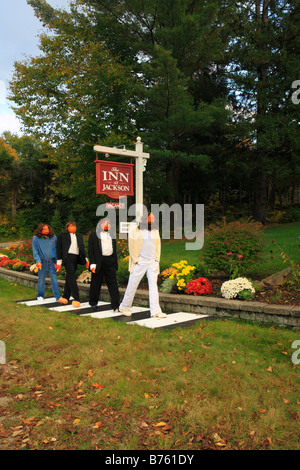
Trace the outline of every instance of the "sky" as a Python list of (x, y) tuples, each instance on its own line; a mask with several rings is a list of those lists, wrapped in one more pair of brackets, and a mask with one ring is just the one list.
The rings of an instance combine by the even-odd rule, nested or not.
[[(0, 135), (5, 131), (9, 131), (21, 135), (20, 124), (11, 107), (11, 102), (7, 100), (9, 82), (12, 78), (14, 70), (14, 62), (24, 60), (28, 57), (35, 57), (41, 54), (38, 47), (39, 41), (39, 35), (43, 30), (42, 23), (35, 17), (33, 8), (27, 4), (27, 0), (0, 0), (0, 80)], [(56, 8), (67, 9), (69, 4), (69, 0), (46, 0), (50, 5)]]

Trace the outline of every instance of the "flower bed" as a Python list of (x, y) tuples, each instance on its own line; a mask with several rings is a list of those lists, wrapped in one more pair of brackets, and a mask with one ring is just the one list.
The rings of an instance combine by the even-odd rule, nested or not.
[[(203, 275), (204, 271), (198, 267), (189, 265), (186, 260), (182, 260), (161, 272), (158, 278), (159, 290), (161, 294), (166, 293), (196, 296), (204, 296), (208, 295), (227, 299), (238, 300), (253, 300), (266, 303), (292, 305), (300, 305), (300, 291), (295, 283), (285, 283), (281, 286), (264, 286), (259, 289), (245, 278), (243, 282), (226, 278), (222, 279), (216, 278), (212, 276), (208, 279)], [(21, 271), (37, 275), (38, 270), (32, 256), (32, 238), (21, 243), (13, 243), (6, 248), (3, 248), (0, 257), (0, 267), (14, 271)], [(118, 276), (119, 287), (126, 287), (128, 280), (128, 251), (122, 241), (118, 246), (119, 267)], [(84, 266), (78, 274), (78, 281), (89, 284), (91, 276)], [(146, 281), (138, 287), (141, 289), (148, 289), (148, 285)], [(58, 279), (64, 279), (64, 269), (58, 275)], [(235, 284), (240, 283), (240, 288), (237, 294)], [(236, 294), (229, 297), (229, 291)], [(234, 284), (229, 284), (232, 280)]]
[(29, 268), (29, 265), (25, 262), (18, 259), (10, 259), (4, 255), (0, 255), (0, 267), (6, 267), (4, 268), (11, 269), (17, 271), (24, 271)]

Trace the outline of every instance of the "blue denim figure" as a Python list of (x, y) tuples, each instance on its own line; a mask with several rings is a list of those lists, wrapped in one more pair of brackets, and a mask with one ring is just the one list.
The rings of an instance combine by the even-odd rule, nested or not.
[(44, 298), (45, 292), (45, 280), (48, 272), (51, 280), (53, 294), (57, 302), (60, 297), (59, 288), (57, 280), (56, 270), (54, 262), (51, 260), (49, 261), (43, 261), (42, 263), (42, 267), (39, 271), (38, 274), (38, 293), (37, 298)]
[(45, 280), (48, 272), (50, 276), (53, 294), (57, 302), (60, 297), (55, 265), (57, 261), (56, 248), (56, 237), (49, 225), (42, 224), (36, 229), (36, 234), (33, 238), (32, 242), (33, 256), (36, 262), (38, 269), (38, 291), (37, 300), (44, 300), (45, 290)]

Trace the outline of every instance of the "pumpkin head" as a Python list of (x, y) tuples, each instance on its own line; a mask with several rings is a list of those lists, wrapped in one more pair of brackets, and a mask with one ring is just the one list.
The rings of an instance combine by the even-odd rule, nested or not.
[(108, 231), (111, 229), (111, 225), (109, 221), (110, 220), (103, 220), (101, 224), (101, 226), (102, 230), (107, 232)]
[(48, 225), (44, 225), (43, 229), (42, 227), (42, 232), (40, 232), (44, 235), (49, 235), (49, 229)]
[(148, 223), (153, 223), (155, 222), (155, 218), (154, 214), (150, 213), (149, 214), (147, 220)]
[(69, 225), (68, 223), (67, 229), (69, 233), (74, 233), (72, 234), (76, 233), (77, 227), (75, 223), (70, 223)]

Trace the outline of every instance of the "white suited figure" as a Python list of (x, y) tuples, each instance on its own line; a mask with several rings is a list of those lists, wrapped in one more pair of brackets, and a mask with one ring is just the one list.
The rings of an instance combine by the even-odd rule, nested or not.
[(150, 313), (151, 317), (166, 317), (166, 314), (162, 313), (159, 303), (159, 296), (157, 283), (157, 279), (159, 272), (159, 266), (161, 250), (161, 242), (159, 232), (154, 224), (155, 220), (154, 216), (151, 212), (148, 217), (144, 217), (140, 224), (130, 229), (128, 238), (129, 256), (129, 268), (130, 274), (128, 283), (125, 294), (119, 309), (124, 315), (129, 316), (132, 314), (131, 309), (135, 294), (139, 284), (145, 274), (147, 274), (149, 294)]

